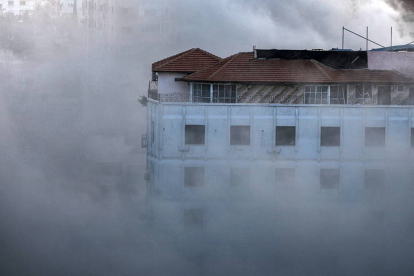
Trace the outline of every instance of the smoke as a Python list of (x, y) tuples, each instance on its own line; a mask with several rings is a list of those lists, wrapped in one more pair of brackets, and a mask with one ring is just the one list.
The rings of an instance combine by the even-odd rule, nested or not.
[[(162, 10), (157, 18), (162, 18), (164, 9), (168, 10), (170, 31), (165, 34), (142, 30), (143, 26), (133, 26), (132, 30), (114, 27), (114, 43), (108, 46), (108, 37), (95, 33), (84, 27), (74, 26), (72, 21), (59, 20), (57, 24), (43, 11), (36, 19), (27, 23), (5, 19), (1, 23), (7, 33), (19, 32), (13, 40), (2, 31), (2, 49), (15, 45), (14, 62), (2, 60), (2, 77), (0, 103), (0, 155), (0, 273), (4, 275), (272, 275), (351, 275), (382, 274), (409, 275), (412, 268), (406, 260), (410, 255), (402, 240), (391, 241), (407, 235), (391, 236), (395, 229), (390, 227), (379, 234), (373, 227), (363, 230), (364, 210), (351, 210), (357, 214), (349, 219), (346, 210), (342, 212), (342, 226), (336, 221), (338, 205), (324, 202), (318, 205), (312, 195), (307, 194), (307, 177), (298, 178), (297, 192), (276, 190), (270, 195), (269, 184), (262, 176), (274, 172), (269, 170), (252, 173), (248, 191), (235, 195), (230, 190), (227, 195), (237, 197), (221, 209), (217, 207), (220, 219), (200, 229), (182, 227), (181, 216), (166, 207), (158, 229), (147, 219), (146, 184), (144, 179), (145, 151), (140, 148), (140, 136), (146, 133), (146, 110), (136, 100), (146, 93), (152, 62), (194, 47), (199, 47), (223, 57), (242, 51), (250, 51), (253, 45), (263, 48), (325, 48), (340, 47), (342, 25), (362, 34), (369, 25), (372, 39), (387, 45), (389, 27), (396, 25), (399, 14), (384, 1), (344, 1), (337, 3), (322, 1), (208, 1), (131, 1), (128, 5), (141, 15), (148, 9)], [(345, 48), (364, 49), (365, 41), (347, 36)], [(218, 186), (204, 194), (205, 202), (213, 198), (223, 198), (223, 188)], [(363, 260), (355, 267), (355, 255)], [(386, 238), (389, 243), (382, 245), (380, 241)], [(394, 270), (400, 264), (401, 271)]]

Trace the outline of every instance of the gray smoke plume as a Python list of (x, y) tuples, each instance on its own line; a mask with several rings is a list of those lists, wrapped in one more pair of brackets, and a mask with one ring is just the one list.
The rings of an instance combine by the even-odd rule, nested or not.
[[(253, 45), (263, 48), (286, 48), (303, 49), (340, 47), (342, 25), (363, 34), (369, 25), (373, 40), (387, 44), (389, 27), (398, 25), (399, 13), (384, 1), (300, 1), (173, 0), (169, 1), (132, 1), (120, 3), (123, 8), (129, 7), (137, 14), (144, 15), (146, 10), (157, 10), (161, 19), (166, 9), (171, 17), (169, 34), (164, 37), (138, 24), (131, 29), (114, 28), (112, 35), (113, 44), (107, 45), (108, 37), (102, 37), (88, 29), (63, 20), (55, 23), (45, 10), (27, 24), (2, 17), (1, 52), (13, 47), (15, 65), (2, 63), (0, 93), (0, 271), (1, 275), (278, 275), (412, 275), (412, 235), (398, 232), (392, 225), (377, 232), (375, 222), (364, 223), (364, 212), (357, 209), (349, 224), (340, 225), (336, 220), (338, 206), (324, 202), (318, 205), (304, 190), (295, 195), (277, 194), (278, 204), (266, 192), (266, 188), (256, 190), (242, 207), (222, 214), (221, 220), (198, 238), (192, 235), (194, 230), (183, 231), (178, 225), (168, 224), (168, 214), (163, 219), (168, 227), (155, 230), (146, 218), (145, 151), (139, 147), (140, 136), (146, 132), (146, 110), (137, 102), (138, 96), (146, 94), (153, 62), (193, 47), (199, 47), (223, 57), (242, 51), (251, 51)], [(100, 176), (119, 172), (118, 163), (136, 164), (137, 173), (125, 174), (123, 185), (100, 185)], [(346, 48), (364, 48), (365, 41), (347, 35)], [(389, 205), (413, 207), (405, 200), (390, 200)], [(222, 255), (221, 261), (207, 266), (208, 259)], [(14, 72), (20, 62), (24, 62), (21, 73)], [(221, 196), (221, 189), (208, 196)], [(404, 225), (412, 221), (401, 217)], [(396, 43), (406, 41), (396, 36)], [(112, 163), (109, 168), (99, 165)]]

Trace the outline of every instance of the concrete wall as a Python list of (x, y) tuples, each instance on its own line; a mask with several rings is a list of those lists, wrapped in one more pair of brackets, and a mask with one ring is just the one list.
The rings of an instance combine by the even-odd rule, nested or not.
[(190, 94), (190, 86), (185, 82), (178, 82), (174, 80), (177, 78), (182, 78), (188, 74), (180, 73), (164, 73), (160, 72), (159, 74), (158, 72), (158, 92), (161, 94), (166, 94), (181, 93)]
[[(413, 108), (393, 106), (386, 107), (336, 106), (321, 106), (297, 105), (293, 106), (271, 105), (262, 106), (251, 104), (237, 105), (215, 104), (162, 104), (150, 102), (148, 107), (149, 117), (148, 132), (149, 142), (148, 155), (163, 159), (233, 159), (256, 160), (329, 160), (335, 161), (396, 160), (412, 160), (411, 143), (410, 145)], [(185, 145), (184, 136), (184, 129), (186, 124), (198, 124), (206, 126), (205, 145)], [(275, 147), (275, 126), (296, 126), (296, 146)], [(230, 127), (234, 125), (245, 125), (251, 128), (251, 146), (230, 146)], [(325, 126), (341, 127), (341, 145), (337, 147), (320, 147), (320, 128)], [(365, 127), (386, 127), (386, 147), (365, 147)]]
[(20, 15), (27, 11), (34, 11), (35, 7), (35, 1), (33, 0), (28, 0), (24, 1), (27, 3), (24, 5), (20, 5), (20, 2), (25, 0), (13, 0), (13, 5), (9, 5), (8, 2), (10, 1), (6, 0), (2, 0), (0, 3), (2, 4), (2, 8), (4, 13), (12, 13), (15, 15)]
[(386, 52), (368, 51), (368, 65), (369, 69), (382, 70), (396, 70), (410, 77), (414, 77), (414, 52)]

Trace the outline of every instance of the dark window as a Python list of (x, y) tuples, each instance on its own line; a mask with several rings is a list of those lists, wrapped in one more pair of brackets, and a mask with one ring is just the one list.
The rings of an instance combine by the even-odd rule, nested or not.
[(365, 85), (359, 84), (361, 85), (356, 85), (356, 97), (357, 99), (361, 99), (372, 98), (372, 85)]
[(199, 208), (195, 208), (193, 209), (185, 209), (184, 212), (184, 224), (188, 226), (203, 226), (204, 224), (204, 210)]
[(236, 103), (236, 95), (237, 97), (236, 89), (236, 85), (213, 85), (213, 102), (216, 103)]
[(366, 169), (365, 172), (364, 187), (367, 189), (373, 190), (382, 189), (385, 185), (385, 171), (381, 169)]
[(185, 144), (190, 145), (204, 145), (205, 143), (205, 126), (203, 125), (186, 125), (185, 128)]
[(340, 146), (340, 127), (322, 127), (321, 130), (321, 146)]
[(414, 147), (414, 128), (411, 128), (411, 147)]
[(367, 127), (365, 130), (365, 146), (369, 146), (378, 147), (385, 146), (385, 128), (383, 127)]
[(320, 172), (320, 187), (323, 189), (334, 189), (339, 188), (340, 180), (340, 170), (338, 169), (321, 169)]
[(250, 180), (250, 172), (249, 168), (230, 168), (230, 185), (233, 186), (242, 186), (244, 187), (248, 185)]
[(295, 169), (291, 168), (276, 168), (275, 171), (275, 180), (276, 184), (283, 185), (291, 185), (295, 183)]
[(408, 101), (409, 100), (408, 104), (410, 105), (414, 105), (414, 88), (410, 88), (409, 91), (409, 97)]
[(184, 170), (184, 186), (187, 187), (197, 187), (204, 186), (204, 167), (185, 167)]
[(277, 126), (276, 129), (276, 146), (294, 146), (295, 144), (296, 131), (296, 127), (292, 126)]
[(391, 103), (391, 86), (379, 86), (378, 89), (378, 104), (381, 105), (390, 105)]
[(250, 145), (250, 126), (231, 126), (230, 140), (230, 144), (233, 145)]
[(338, 85), (340, 86), (330, 86), (330, 104), (346, 104), (347, 100), (347, 93), (346, 86), (342, 85)]
[(211, 85), (209, 84), (193, 84), (193, 102), (199, 102), (210, 103), (211, 101)]

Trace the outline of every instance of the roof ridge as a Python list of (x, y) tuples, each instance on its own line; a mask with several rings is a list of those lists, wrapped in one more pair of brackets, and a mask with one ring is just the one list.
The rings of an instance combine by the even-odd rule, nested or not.
[[(216, 75), (221, 71), (231, 62), (237, 57), (241, 55), (242, 53), (240, 52), (236, 54), (235, 54), (232, 56), (228, 57), (229, 60), (225, 62), (226, 63), (222, 65), (224, 66), (222, 66), (216, 71), (211, 75), (209, 76), (209, 80), (210, 79)], [(224, 58), (223, 60), (225, 60)]]
[[(190, 49), (181, 53), (177, 54), (177, 56), (169, 61), (165, 63), (163, 63), (153, 69), (154, 70), (155, 70), (160, 67), (167, 65), (181, 58), (186, 56), (191, 53), (195, 51), (198, 48), (194, 48)], [(167, 58), (163, 60), (169, 59)]]
[[(333, 81), (333, 80), (329, 74), (324, 70), (319, 62), (313, 59), (310, 60), (319, 70), (320, 71), (331, 81)], [(329, 68), (335, 71), (336, 72), (338, 71), (332, 68), (328, 67)]]
[(200, 48), (196, 48), (194, 49), (199, 50), (208, 55), (220, 61), (221, 59), (222, 61), (222, 58), (211, 53), (207, 51)]

